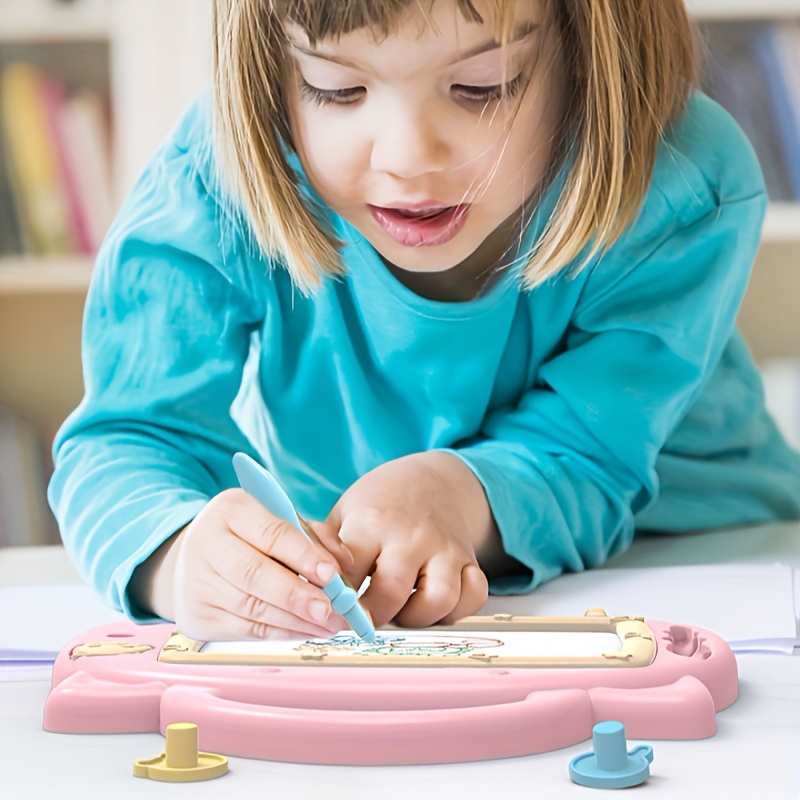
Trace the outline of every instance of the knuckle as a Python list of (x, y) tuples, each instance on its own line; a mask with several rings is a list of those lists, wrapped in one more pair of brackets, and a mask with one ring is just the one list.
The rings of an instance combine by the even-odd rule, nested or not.
[(439, 608), (448, 611), (452, 610), (456, 605), (460, 599), (462, 594), (460, 589), (452, 584), (446, 584), (444, 583), (437, 586), (433, 593), (434, 602), (438, 605)]
[(308, 595), (303, 586), (298, 586), (293, 583), (288, 589), (285, 596), (286, 600), (286, 604), (285, 609), (293, 613), (298, 616), (304, 616), (306, 609), (310, 602)]
[(241, 578), (241, 584), (240, 588), (249, 595), (256, 595), (256, 588), (260, 585), (263, 572), (263, 565), (257, 558), (249, 558), (242, 561), (239, 571)]
[(255, 595), (247, 593), (243, 602), (243, 606), (241, 616), (255, 624), (259, 623), (263, 620), (267, 607), (267, 603)]
[(259, 548), (265, 553), (269, 553), (273, 551), (280, 539), (291, 533), (295, 529), (287, 522), (277, 518), (271, 518), (259, 535)]
[(390, 574), (380, 576), (380, 587), (381, 595), (391, 602), (404, 602), (411, 595), (411, 589), (405, 580), (399, 575)]
[(358, 509), (358, 516), (361, 528), (365, 530), (382, 530), (387, 524), (385, 511), (378, 506), (370, 505)]
[(488, 578), (482, 569), (476, 564), (469, 564), (462, 572), (474, 594), (479, 595), (484, 601), (488, 598), (489, 588)]
[(253, 639), (265, 639), (269, 637), (270, 627), (266, 622), (260, 621), (250, 621), (247, 626), (246, 634), (246, 638)]
[(460, 593), (459, 587), (456, 582), (447, 579), (442, 575), (433, 578), (428, 574), (423, 574), (417, 584), (417, 589), (422, 592), (428, 602), (441, 603), (453, 598), (457, 599)]

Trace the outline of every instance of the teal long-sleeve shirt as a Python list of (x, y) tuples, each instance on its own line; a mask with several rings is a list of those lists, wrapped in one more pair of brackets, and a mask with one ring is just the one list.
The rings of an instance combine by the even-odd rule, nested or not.
[[(305, 516), (323, 520), (342, 492), (380, 463), (414, 452), (441, 449), (457, 454), (474, 472), (484, 487), (507, 552), (526, 568), (519, 574), (494, 579), (496, 593), (523, 592), (564, 572), (595, 566), (629, 545), (636, 529), (674, 531), (800, 517), (800, 457), (785, 444), (765, 411), (760, 380), (734, 324), (756, 249), (767, 198), (753, 151), (731, 119), (710, 100), (697, 93), (660, 148), (652, 182), (639, 217), (609, 250), (577, 275), (566, 272), (531, 291), (521, 291), (517, 274), (510, 270), (474, 301), (447, 303), (421, 298), (395, 279), (363, 236), (331, 212), (346, 269), (343, 279), (327, 279), (310, 299), (293, 289), (288, 273), (255, 253), (246, 229), (225, 213), (217, 186), (207, 98), (197, 102), (145, 171), (117, 218), (99, 254), (86, 306), (83, 340), (85, 397), (57, 435), (50, 498), (67, 548), (84, 577), (112, 604), (143, 620), (126, 593), (133, 570), (221, 490), (236, 485), (230, 458), (239, 449), (255, 455), (274, 472)], [(526, 235), (534, 243), (556, 199), (557, 183), (543, 199)]]

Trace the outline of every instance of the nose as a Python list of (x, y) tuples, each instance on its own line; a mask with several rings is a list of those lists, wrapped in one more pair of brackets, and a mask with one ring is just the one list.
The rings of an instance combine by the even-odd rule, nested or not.
[(444, 170), (451, 156), (451, 149), (434, 115), (424, 108), (412, 108), (404, 104), (392, 109), (383, 109), (378, 118), (373, 137), (370, 164), (374, 171), (389, 174), (399, 178), (409, 179)]

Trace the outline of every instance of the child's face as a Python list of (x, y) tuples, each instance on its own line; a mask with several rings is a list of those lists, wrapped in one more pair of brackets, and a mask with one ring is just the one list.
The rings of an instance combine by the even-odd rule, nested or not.
[[(552, 70), (542, 57), (541, 9), (535, 0), (517, 3), (517, 33), (505, 51), (497, 46), (489, 26), (464, 19), (454, 0), (436, 0), (431, 13), (436, 27), (427, 25), (413, 3), (399, 30), (378, 43), (366, 29), (349, 33), (336, 40), (319, 41), (313, 49), (304, 33), (294, 25), (288, 28), (294, 67), (292, 123), (297, 150), (311, 183), (329, 206), (364, 234), (385, 260), (407, 271), (436, 272), (467, 262), (489, 267), (508, 244), (509, 222), (540, 183), (550, 155), (550, 144), (559, 114)], [(474, 4), (484, 20), (491, 20), (486, 0)], [(506, 82), (509, 97), (497, 98), (497, 87)]]

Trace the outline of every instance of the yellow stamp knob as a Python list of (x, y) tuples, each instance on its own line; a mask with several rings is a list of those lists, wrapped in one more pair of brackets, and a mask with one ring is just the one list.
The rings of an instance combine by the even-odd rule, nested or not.
[(192, 723), (174, 723), (166, 727), (166, 737), (165, 752), (155, 758), (134, 762), (133, 776), (168, 782), (187, 782), (208, 780), (222, 776), (228, 772), (228, 760), (225, 756), (198, 751), (198, 736), (197, 725)]

